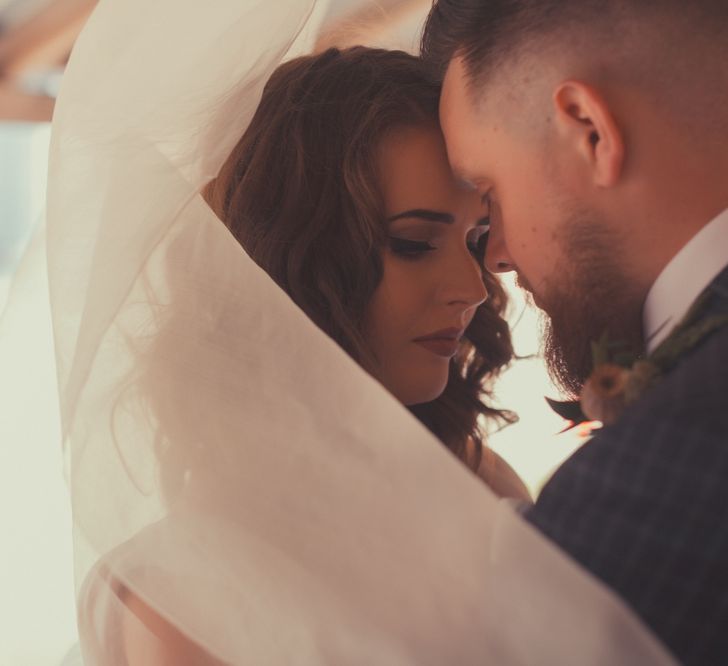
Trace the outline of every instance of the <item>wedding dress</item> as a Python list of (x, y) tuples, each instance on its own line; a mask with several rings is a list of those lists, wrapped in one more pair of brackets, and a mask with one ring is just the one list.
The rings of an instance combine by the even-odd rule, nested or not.
[(322, 333), (246, 254), (197, 193), (213, 177), (248, 123), (266, 80), (279, 62), (310, 47), (325, 7), (314, 0), (101, 0), (72, 53), (54, 118), (48, 198), (48, 261), (64, 438), (70, 466), (80, 637), (86, 665), (126, 663), (119, 625), (126, 589), (217, 659), (230, 664), (672, 664), (663, 648), (620, 600), (538, 534), (459, 463), (402, 406)]

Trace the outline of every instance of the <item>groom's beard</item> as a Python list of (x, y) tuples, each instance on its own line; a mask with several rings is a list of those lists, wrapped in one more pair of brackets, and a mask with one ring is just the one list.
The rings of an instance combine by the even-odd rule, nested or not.
[(629, 278), (619, 261), (621, 244), (601, 225), (583, 223), (583, 217), (580, 223), (571, 220), (563, 237), (563, 248), (566, 265), (558, 268), (555, 275), (539, 297), (539, 304), (548, 316), (544, 330), (544, 355), (552, 380), (570, 395), (577, 397), (593, 368), (592, 343), (599, 341), (606, 332), (609, 342), (621, 344), (617, 351), (638, 354), (643, 350), (642, 317), (642, 305), (644, 298), (635, 282)]

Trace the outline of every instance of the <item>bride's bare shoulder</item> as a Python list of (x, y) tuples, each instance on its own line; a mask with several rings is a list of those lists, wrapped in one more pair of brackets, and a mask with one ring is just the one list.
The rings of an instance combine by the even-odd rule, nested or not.
[[(183, 585), (170, 577), (174, 575), (156, 561), (167, 552), (163, 547), (151, 548), (150, 544), (174, 544), (174, 526), (170, 520), (163, 520), (150, 526), (105, 555), (89, 573), (79, 594), (79, 631), (85, 648), (94, 663), (112, 666), (123, 663), (129, 666), (221, 666), (224, 662), (211, 655), (143, 596), (130, 581), (139, 581), (139, 560), (144, 557), (144, 570), (161, 580), (162, 587)], [(175, 610), (171, 603), (168, 608)]]
[(174, 665), (205, 666), (222, 666), (222, 662), (213, 657), (152, 608), (138, 596), (126, 588), (120, 588), (119, 595), (124, 607), (122, 618), (122, 632), (125, 656), (129, 666), (170, 666)]
[(478, 477), (484, 481), (497, 496), (504, 498), (509, 498), (530, 503), (533, 501), (529, 490), (515, 470), (496, 452), (484, 445), (482, 449), (482, 455), (477, 473)]

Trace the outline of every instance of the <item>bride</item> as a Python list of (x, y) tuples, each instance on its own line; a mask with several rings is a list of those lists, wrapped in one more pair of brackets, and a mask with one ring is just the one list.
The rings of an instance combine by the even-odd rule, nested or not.
[[(482, 268), (488, 218), (478, 195), (459, 187), (451, 174), (437, 122), (438, 88), (428, 80), (420, 60), (404, 52), (357, 48), (294, 59), (273, 72), (249, 126), (216, 177), (204, 188), (204, 197), (244, 249), (291, 298), (323, 330), (399, 400), (455, 454), (499, 494), (528, 502), (528, 491), (513, 470), (493, 451), (482, 447), (479, 417), (507, 420), (510, 416), (483, 403), (485, 385), (513, 355), (506, 321), (501, 318), (506, 296), (497, 279)], [(126, 657), (130, 664), (144, 663), (142, 656), (153, 649), (172, 664), (198, 649), (121, 584), (111, 584), (134, 617), (124, 616)], [(194, 409), (196, 404), (168, 406), (154, 390), (147, 397), (171, 451), (183, 439), (175, 430), (177, 409)], [(178, 324), (172, 315), (145, 354), (148, 373), (158, 372), (156, 358), (177, 336)], [(163, 642), (150, 644), (144, 632), (139, 637), (139, 619)], [(166, 261), (171, 283), (178, 263), (173, 246)], [(170, 484), (172, 472), (162, 464), (160, 472)]]
[(528, 499), (528, 492), (513, 471), (493, 450), (482, 450), (479, 417), (507, 420), (509, 415), (484, 403), (485, 386), (512, 357), (509, 330), (501, 317), (506, 298), (499, 281), (483, 269), (483, 253), (488, 231), (488, 214), (476, 193), (459, 188), (449, 169), (443, 141), (437, 123), (438, 88), (428, 80), (419, 59), (402, 52), (361, 49), (333, 50), (287, 62), (271, 76), (250, 125), (217, 176), (206, 188), (205, 197), (248, 254), (280, 285), (306, 314), (411, 411), (427, 427), (500, 494)]
[[(487, 214), (473, 196), (457, 190), (448, 173), (434, 118), (433, 92), (412, 93), (405, 123), (383, 123), (379, 142), (346, 130), (346, 123), (379, 108), (372, 95), (358, 99), (329, 73), (317, 85), (341, 88), (354, 107), (326, 127), (310, 116), (313, 151), (296, 132), (295, 118), (316, 83), (303, 75), (311, 63), (348, 57), (332, 52), (311, 60), (292, 60), (315, 37), (319, 5), (301, 0), (276, 3), (203, 2), (108, 0), (99, 4), (72, 56), (54, 120), (48, 218), (49, 271), (65, 446), (70, 459), (80, 631), (85, 663), (294, 663), (299, 664), (670, 663), (663, 650), (620, 601), (543, 540), (442, 446), (441, 441), (472, 468), (478, 467), (478, 414), (498, 416), (481, 401), (480, 384), (511, 356), (497, 283), (481, 273), (477, 259)], [(340, 205), (341, 217), (317, 216), (316, 178), (332, 184), (324, 199)], [(288, 146), (266, 139), (279, 115), (286, 117)], [(344, 160), (325, 162), (327, 142), (340, 142)], [(447, 402), (458, 379), (471, 391), (454, 405)], [(347, 56), (401, 60), (416, 81), (416, 66), (401, 55)], [(380, 180), (363, 178), (352, 165), (366, 162)], [(384, 225), (367, 208), (380, 195)], [(262, 87), (283, 60), (287, 63), (264, 93)], [(276, 94), (276, 85), (285, 73), (294, 78)]]

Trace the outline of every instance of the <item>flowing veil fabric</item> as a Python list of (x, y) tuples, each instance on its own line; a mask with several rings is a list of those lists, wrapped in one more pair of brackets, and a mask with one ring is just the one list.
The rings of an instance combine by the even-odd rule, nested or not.
[(132, 592), (215, 658), (231, 664), (627, 664), (672, 663), (662, 647), (620, 601), (543, 539), (460, 465), (410, 414), (311, 323), (247, 255), (197, 194), (213, 177), (248, 123), (267, 77), (281, 61), (310, 47), (325, 7), (310, 0), (102, 0), (75, 47), (54, 118), (48, 200), (48, 261), (64, 438), (70, 464), (80, 634), (85, 664), (126, 664), (120, 626), (126, 592)]

